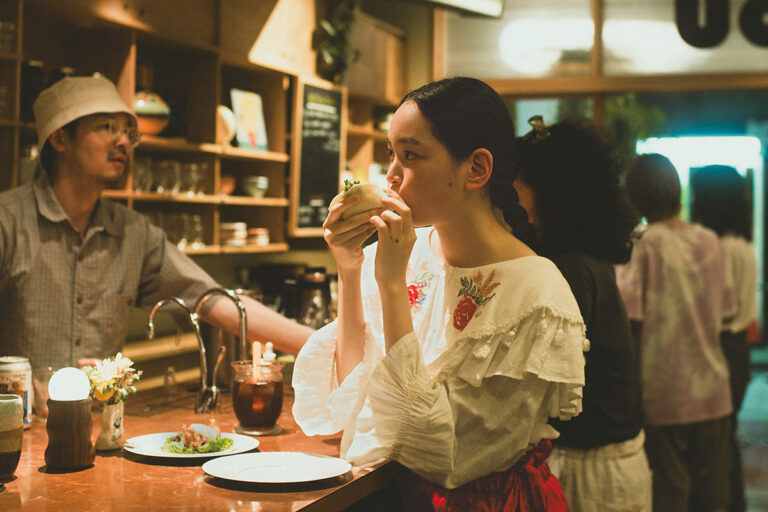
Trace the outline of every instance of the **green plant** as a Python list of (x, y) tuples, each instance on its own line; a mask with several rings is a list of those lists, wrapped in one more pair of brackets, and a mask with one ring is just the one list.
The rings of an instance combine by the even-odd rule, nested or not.
[(605, 125), (607, 133), (613, 138), (619, 149), (622, 158), (625, 164), (629, 164), (636, 156), (635, 148), (637, 140), (662, 134), (666, 124), (666, 117), (663, 111), (657, 107), (645, 105), (632, 93), (608, 97), (605, 102)]
[(324, 0), (317, 3), (318, 25), (313, 32), (312, 45), (317, 54), (316, 61), (316, 72), (320, 77), (338, 84), (343, 84), (350, 63), (355, 61), (359, 56), (359, 51), (351, 47), (350, 39), (351, 31), (355, 21), (355, 16), (358, 0)]

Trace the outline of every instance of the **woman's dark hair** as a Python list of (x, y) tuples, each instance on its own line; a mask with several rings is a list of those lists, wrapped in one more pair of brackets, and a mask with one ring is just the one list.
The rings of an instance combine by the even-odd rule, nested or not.
[(748, 240), (752, 240), (751, 217), (751, 207), (745, 180), (734, 167), (722, 165), (711, 165), (695, 170), (691, 175), (691, 220), (707, 226), (721, 236), (730, 233), (741, 236)]
[(646, 218), (648, 222), (654, 222), (677, 216), (681, 208), (680, 196), (682, 191), (679, 176), (674, 166), (668, 158), (659, 154), (653, 153), (638, 156), (628, 170), (626, 178), (626, 189), (630, 200), (641, 215)]
[(485, 148), (493, 155), (493, 170), (487, 186), (492, 204), (503, 212), (505, 221), (511, 226), (515, 236), (525, 243), (531, 245), (535, 239), (533, 227), (528, 223), (525, 211), (520, 205), (517, 193), (513, 186), (515, 175), (512, 164), (510, 140), (514, 139), (514, 125), (503, 100), (490, 86), (479, 80), (466, 77), (454, 77), (430, 83), (407, 94), (401, 102), (413, 101), (429, 124), (436, 139), (445, 146), (455, 161), (464, 161), (478, 148)]
[(571, 120), (558, 123), (515, 140), (516, 167), (520, 177), (533, 191), (536, 214), (539, 220), (538, 237), (541, 250), (547, 257), (574, 251), (588, 254), (598, 259), (619, 263), (627, 262), (632, 251), (631, 235), (639, 220), (621, 187), (622, 169), (617, 151), (602, 139), (591, 123), (585, 120)]
[[(56, 164), (56, 156), (55, 151), (48, 141), (45, 141), (40, 154), (41, 165), (46, 172), (51, 172), (54, 168)], [(79, 118), (70, 122), (62, 127), (68, 134), (70, 138), (74, 139), (76, 136), (77, 129), (79, 122)]]

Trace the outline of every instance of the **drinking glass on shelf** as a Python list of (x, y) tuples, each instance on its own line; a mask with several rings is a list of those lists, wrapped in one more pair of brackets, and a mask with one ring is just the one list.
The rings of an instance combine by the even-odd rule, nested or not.
[(179, 246), (181, 241), (181, 232), (178, 214), (174, 213), (168, 213), (163, 215), (163, 222), (162, 229), (165, 231), (168, 241), (173, 244)]
[(151, 157), (144, 155), (142, 156), (138, 156), (134, 159), (133, 174), (133, 190), (137, 192), (150, 192), (152, 188), (152, 179), (153, 181), (151, 166), (152, 166)]
[(0, 51), (11, 53), (16, 51), (16, 41), (17, 35), (16, 24), (13, 22), (0, 20)]
[(198, 213), (192, 216), (189, 234), (189, 246), (193, 249), (200, 249), (205, 247), (204, 238), (204, 229), (201, 217)]
[(169, 194), (176, 194), (179, 190), (181, 179), (181, 166), (180, 162), (171, 160), (163, 160), (158, 162), (156, 168), (153, 173), (154, 177), (155, 188), (158, 193)]
[(198, 192), (199, 186), (202, 178), (200, 165), (192, 162), (182, 163), (180, 169), (181, 178), (180, 185), (180, 191), (181, 193), (191, 197), (195, 196)]
[(169, 239), (173, 236), (172, 242), (176, 244), (179, 249), (183, 250), (189, 245), (190, 229), (190, 225), (191, 223), (189, 214), (185, 213), (176, 213), (171, 216), (170, 226), (167, 228)]
[(208, 162), (199, 162), (198, 164), (199, 176), (199, 180), (197, 186), (197, 195), (204, 195), (205, 193), (204, 188), (206, 180), (206, 176), (209, 176), (209, 166)]

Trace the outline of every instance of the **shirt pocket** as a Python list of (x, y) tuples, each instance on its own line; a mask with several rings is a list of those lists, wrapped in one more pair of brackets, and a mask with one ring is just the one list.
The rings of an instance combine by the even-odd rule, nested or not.
[(135, 295), (123, 293), (110, 296), (103, 298), (98, 308), (99, 312), (98, 323), (99, 335), (103, 341), (103, 347), (110, 353), (115, 353), (123, 348), (127, 332), (127, 328), (135, 302)]

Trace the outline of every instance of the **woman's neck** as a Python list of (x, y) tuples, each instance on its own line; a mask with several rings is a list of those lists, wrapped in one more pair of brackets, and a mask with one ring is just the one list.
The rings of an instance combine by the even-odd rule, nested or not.
[(674, 216), (675, 217), (671, 217), (657, 221), (658, 223), (663, 224), (669, 227), (683, 227), (689, 224), (678, 217)]
[(469, 268), (495, 263), (524, 256), (535, 255), (533, 251), (502, 226), (495, 217), (491, 209), (472, 215), (464, 215), (442, 224), (436, 224), (430, 238), (430, 246), (434, 254), (443, 261), (451, 266)]

